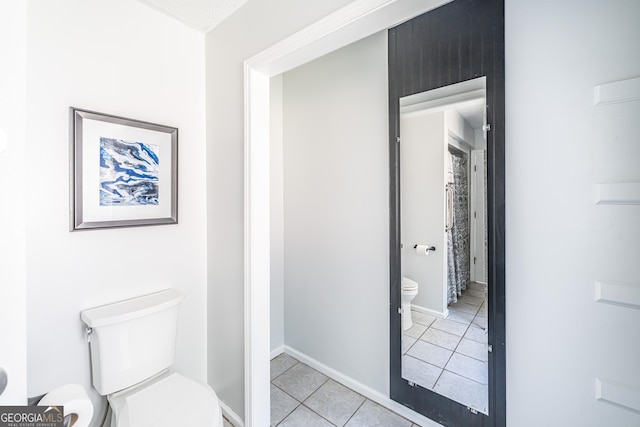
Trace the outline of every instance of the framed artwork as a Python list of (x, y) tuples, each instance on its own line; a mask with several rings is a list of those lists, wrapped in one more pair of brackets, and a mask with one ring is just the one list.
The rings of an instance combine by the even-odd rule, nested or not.
[(178, 128), (171, 127), (70, 107), (71, 198), (70, 215), (70, 231), (79, 230), (169, 224), (177, 224), (177, 158)]

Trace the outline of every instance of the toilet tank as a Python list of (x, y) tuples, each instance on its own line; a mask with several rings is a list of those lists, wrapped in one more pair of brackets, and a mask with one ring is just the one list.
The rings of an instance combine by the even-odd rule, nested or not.
[(173, 289), (168, 289), (163, 291), (87, 310), (81, 312), (81, 319), (91, 329), (89, 336), (93, 383), (95, 389), (102, 395), (107, 395), (134, 385), (160, 372), (173, 364), (175, 355), (175, 346), (179, 305), (184, 298), (183, 294)]

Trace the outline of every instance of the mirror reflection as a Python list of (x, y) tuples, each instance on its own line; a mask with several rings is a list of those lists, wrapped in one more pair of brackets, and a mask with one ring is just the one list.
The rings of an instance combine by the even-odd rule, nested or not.
[(400, 99), (400, 158), (402, 298), (402, 377), (411, 383), (433, 391), (482, 413), (488, 414), (487, 276), (486, 171), (486, 83), (483, 77)]

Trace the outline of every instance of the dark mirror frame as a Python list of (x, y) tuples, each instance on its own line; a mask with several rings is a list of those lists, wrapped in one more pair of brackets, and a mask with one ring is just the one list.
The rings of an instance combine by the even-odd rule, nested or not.
[[(445, 426), (506, 426), (505, 325), (505, 177), (504, 14), (504, 0), (456, 0), (390, 29), (388, 33), (390, 148), (390, 398)], [(487, 133), (487, 163), (488, 283), (488, 343), (492, 349), (488, 354), (489, 380), (489, 415), (473, 412), (465, 406), (418, 385), (412, 385), (402, 378), (401, 353), (402, 326), (399, 311), (401, 304), (400, 196), (399, 98), (475, 78), (486, 76), (487, 123), (492, 127)]]

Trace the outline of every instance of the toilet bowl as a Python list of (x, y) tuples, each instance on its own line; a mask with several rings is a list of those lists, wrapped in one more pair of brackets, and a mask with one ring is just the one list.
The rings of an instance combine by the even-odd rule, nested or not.
[(221, 410), (217, 397), (211, 388), (204, 384), (198, 383), (179, 374), (167, 370), (148, 380), (139, 385), (111, 394), (107, 398), (113, 412), (111, 426), (116, 427), (159, 426), (209, 426), (221, 427)]
[(174, 363), (177, 323), (179, 306), (185, 296), (173, 289), (163, 291), (83, 311), (80, 318), (86, 325), (90, 347), (93, 385), (100, 395), (106, 396), (112, 410), (111, 427), (164, 427), (187, 426), (222, 427), (222, 415), (219, 401), (214, 391), (207, 385), (188, 378), (168, 369)]
[(401, 282), (402, 290), (402, 326), (403, 330), (407, 330), (411, 328), (413, 324), (412, 320), (411, 307), (411, 301), (414, 299), (418, 292), (418, 283), (410, 279), (403, 277)]

